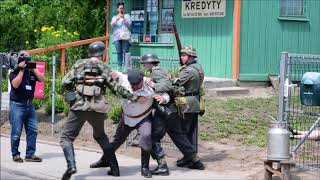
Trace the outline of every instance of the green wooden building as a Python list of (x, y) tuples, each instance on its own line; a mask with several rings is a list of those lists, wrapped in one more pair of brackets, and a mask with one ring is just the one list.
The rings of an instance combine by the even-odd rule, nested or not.
[[(116, 14), (116, 4), (123, 1), (125, 4), (126, 13), (130, 14), (133, 22), (131, 29), (133, 45), (130, 49), (132, 56), (140, 56), (148, 52), (157, 53), (159, 57), (166, 58), (178, 58), (177, 44), (175, 38), (172, 24), (175, 23), (182, 45), (192, 45), (197, 51), (199, 62), (203, 65), (206, 76), (232, 79), (236, 79), (242, 81), (267, 81), (270, 74), (273, 75), (278, 74), (279, 68), (280, 52), (285, 51), (293, 53), (320, 54), (320, 0), (200, 0), (111, 0), (111, 17)], [(110, 59), (111, 63), (116, 61), (116, 52), (114, 44), (110, 43), (109, 49)]]

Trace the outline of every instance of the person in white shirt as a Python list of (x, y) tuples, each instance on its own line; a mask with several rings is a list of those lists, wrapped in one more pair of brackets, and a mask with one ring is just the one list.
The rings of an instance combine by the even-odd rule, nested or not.
[(118, 14), (112, 17), (111, 24), (113, 31), (112, 38), (116, 48), (117, 54), (118, 67), (120, 71), (122, 69), (124, 64), (126, 64), (124, 57), (125, 53), (128, 53), (131, 45), (131, 35), (130, 31), (131, 21), (130, 16), (129, 14), (125, 14), (125, 10), (124, 3), (121, 2), (117, 4), (117, 10)]

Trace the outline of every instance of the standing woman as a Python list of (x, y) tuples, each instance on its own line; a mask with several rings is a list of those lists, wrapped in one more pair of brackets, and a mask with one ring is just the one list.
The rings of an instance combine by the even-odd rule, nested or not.
[(112, 18), (111, 25), (113, 29), (113, 33), (112, 36), (117, 52), (118, 67), (120, 71), (121, 70), (124, 63), (124, 65), (128, 62), (125, 62), (124, 55), (129, 52), (129, 48), (131, 45), (131, 35), (130, 31), (131, 21), (130, 16), (129, 14), (125, 14), (124, 9), (124, 2), (123, 4), (122, 2), (117, 4), (117, 10), (118, 14)]

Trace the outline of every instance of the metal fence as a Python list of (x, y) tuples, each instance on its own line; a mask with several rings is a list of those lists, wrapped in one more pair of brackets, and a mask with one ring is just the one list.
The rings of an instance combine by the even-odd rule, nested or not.
[[(177, 74), (179, 71), (179, 62), (180, 62), (179, 58), (169, 57), (159, 57), (160, 64), (158, 65), (161, 67), (167, 70), (171, 73), (177, 75)], [(131, 54), (130, 53), (126, 53), (125, 56), (125, 61), (124, 65), (126, 69), (135, 68), (142, 68), (142, 64), (140, 62), (141, 57), (139, 56), (131, 56)]]
[(300, 54), (282, 53), (280, 68), (280, 78), (279, 101), (279, 111), (278, 118), (289, 125), (289, 129), (292, 133), (290, 144), (293, 157), (293, 159), (298, 167), (305, 169), (320, 171), (320, 110), (320, 106), (306, 106), (301, 104), (300, 97), (301, 78), (305, 72), (320, 72), (320, 55)]

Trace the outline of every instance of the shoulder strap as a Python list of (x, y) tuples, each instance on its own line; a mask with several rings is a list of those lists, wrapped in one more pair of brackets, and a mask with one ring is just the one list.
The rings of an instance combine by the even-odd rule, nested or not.
[(199, 75), (200, 79), (200, 83), (201, 85), (204, 80), (204, 74), (202, 70), (201, 70), (197, 67), (193, 65), (188, 66), (191, 67), (197, 71)]

